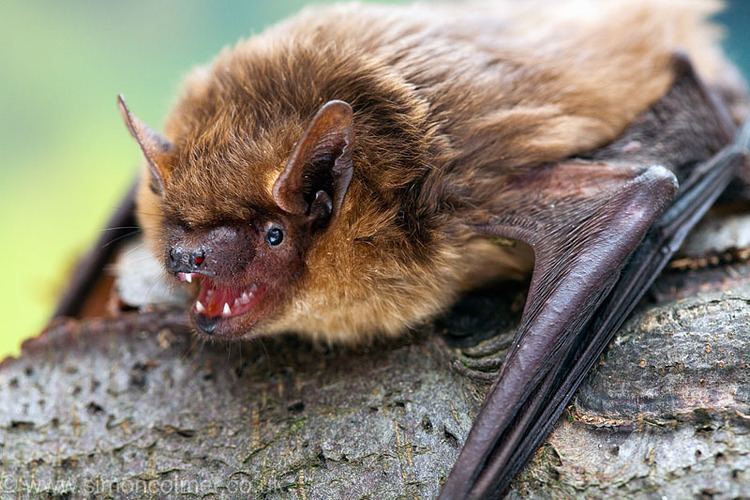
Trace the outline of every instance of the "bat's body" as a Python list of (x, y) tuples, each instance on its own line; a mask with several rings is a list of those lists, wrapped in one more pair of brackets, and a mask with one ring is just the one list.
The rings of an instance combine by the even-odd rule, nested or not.
[[(444, 311), (464, 291), (501, 277), (519, 277), (534, 272), (516, 343), (443, 493), (447, 497), (481, 496), (505, 487), (549, 428), (579, 380), (648, 282), (641, 280), (643, 269), (658, 273), (656, 254), (663, 245), (674, 245), (730, 181), (742, 152), (733, 148), (708, 169), (700, 168), (732, 141), (742, 99), (741, 81), (717, 48), (713, 28), (704, 19), (711, 9), (703, 2), (610, 2), (556, 3), (512, 2), (486, 7), (475, 6), (392, 8), (357, 5), (310, 11), (223, 52), (211, 66), (194, 71), (167, 122), (164, 138), (153, 132), (122, 107), (128, 125), (144, 151), (149, 168), (137, 193), (138, 216), (150, 247), (171, 273), (198, 288), (191, 315), (198, 330), (215, 338), (244, 338), (293, 330), (325, 341), (356, 342), (377, 334), (397, 334)], [(644, 251), (618, 281), (620, 270), (677, 195), (680, 217), (668, 212), (643, 245)], [(497, 245), (497, 236), (525, 244)]]
[[(577, 16), (538, 18), (531, 9), (509, 13), (497, 6), (486, 14), (460, 7), (399, 9), (357, 5), (307, 13), (222, 53), (211, 66), (194, 72), (167, 123), (165, 135), (180, 147), (168, 158), (171, 189), (167, 192), (165, 209), (197, 226), (218, 219), (243, 219), (245, 205), (273, 206), (272, 188), (293, 147), (320, 106), (331, 99), (346, 101), (354, 110), (355, 149), (352, 181), (334, 230), (323, 233), (306, 254), (307, 272), (301, 277), (292, 301), (278, 305), (285, 310), (255, 326), (255, 332), (297, 331), (337, 341), (357, 341), (373, 333), (397, 333), (444, 310), (462, 290), (491, 278), (530, 270), (529, 260), (477, 237), (467, 221), (477, 222), (477, 207), (493, 208), (507, 189), (502, 177), (519, 168), (531, 168), (592, 150), (613, 140), (641, 113), (668, 91), (674, 77), (671, 60), (677, 48), (693, 45), (700, 58), (718, 66), (707, 27), (699, 23), (696, 10), (670, 14), (670, 20), (642, 22), (667, 12), (619, 1), (614, 13), (603, 12), (580, 28)], [(161, 259), (162, 200), (143, 191), (139, 199), (141, 223)]]

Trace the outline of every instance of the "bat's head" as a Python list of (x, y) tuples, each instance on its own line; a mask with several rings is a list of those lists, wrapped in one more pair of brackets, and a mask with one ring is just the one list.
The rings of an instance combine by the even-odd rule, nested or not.
[(262, 39), (252, 39), (220, 55), (214, 63), (191, 74), (166, 121), (163, 137), (148, 128), (119, 103), (127, 125), (146, 156), (145, 169), (137, 198), (137, 213), (146, 244), (175, 284), (188, 280), (195, 294), (190, 310), (196, 330), (217, 339), (245, 338), (290, 331), (330, 342), (356, 343), (376, 335), (397, 335), (446, 309), (461, 290), (493, 278), (515, 263), (502, 248), (480, 239), (455, 215), (458, 193), (465, 191), (466, 181), (446, 183), (435, 164), (452, 162), (454, 147), (432, 120), (427, 103), (414, 92), (413, 86), (356, 49), (337, 44), (321, 46), (315, 37), (305, 42), (268, 44)]
[(170, 142), (132, 115), (121, 96), (118, 103), (126, 124), (143, 151), (149, 168), (142, 184), (141, 211), (144, 197), (157, 201), (148, 205), (159, 217), (141, 217), (148, 242), (163, 261), (166, 271), (179, 281), (191, 283), (196, 290), (190, 314), (197, 331), (215, 338), (237, 338), (272, 320), (289, 301), (305, 268), (305, 257), (309, 248), (331, 225), (341, 211), (352, 176), (353, 125), (351, 107), (344, 101), (331, 101), (323, 105), (314, 116), (305, 118), (306, 127), (287, 126), (264, 146), (264, 139), (233, 141), (237, 134), (219, 130), (205, 131)]

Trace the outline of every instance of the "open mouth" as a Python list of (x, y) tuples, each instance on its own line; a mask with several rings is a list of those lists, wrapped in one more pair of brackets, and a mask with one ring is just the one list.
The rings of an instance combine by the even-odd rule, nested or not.
[(191, 283), (196, 279), (199, 286), (198, 296), (191, 310), (197, 325), (204, 333), (213, 334), (221, 320), (233, 318), (247, 314), (254, 310), (264, 295), (265, 288), (257, 284), (239, 287), (219, 285), (205, 276), (192, 273), (178, 273), (177, 278), (181, 281)]

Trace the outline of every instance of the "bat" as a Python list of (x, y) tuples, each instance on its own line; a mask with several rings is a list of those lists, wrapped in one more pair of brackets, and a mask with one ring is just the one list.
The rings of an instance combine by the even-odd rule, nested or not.
[[(747, 100), (744, 83), (719, 49), (714, 26), (707, 20), (712, 2), (615, 2), (497, 2), (493, 4), (419, 7), (348, 5), (311, 9), (227, 50), (189, 76), (161, 134), (141, 122), (118, 96), (119, 111), (145, 157), (145, 169), (109, 224), (121, 228), (135, 214), (149, 248), (172, 278), (193, 292), (188, 313), (198, 335), (217, 340), (236, 340), (293, 331), (317, 340), (352, 344), (378, 336), (395, 336), (445, 311), (464, 292), (502, 277), (532, 276), (517, 335), (441, 494), (443, 498), (482, 498), (501, 495), (549, 432), (580, 383), (616, 331), (692, 227), (734, 179), (746, 177), (750, 127), (737, 132)], [(55, 315), (78, 315), (108, 256), (97, 250), (113, 239), (108, 234), (83, 263)]]

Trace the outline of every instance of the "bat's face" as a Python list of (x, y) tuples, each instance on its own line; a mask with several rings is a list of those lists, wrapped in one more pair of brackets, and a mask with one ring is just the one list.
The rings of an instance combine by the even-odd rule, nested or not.
[[(214, 338), (232, 339), (247, 335), (273, 321), (294, 294), (305, 268), (305, 258), (310, 246), (328, 230), (341, 207), (352, 175), (351, 144), (353, 140), (351, 107), (342, 101), (332, 101), (322, 107), (289, 145), (284, 152), (284, 140), (273, 141), (283, 145), (274, 149), (258, 147), (259, 140), (245, 150), (238, 151), (248, 140), (227, 144), (225, 136), (211, 137), (210, 122), (192, 133), (200, 139), (178, 139), (172, 144), (151, 130), (131, 114), (121, 99), (120, 106), (127, 125), (143, 150), (150, 168), (139, 201), (150, 200), (152, 225), (144, 224), (144, 231), (155, 255), (161, 255), (167, 272), (179, 281), (189, 283), (196, 293), (189, 315), (197, 330)], [(195, 154), (198, 140), (213, 142), (202, 154)]]
[(167, 271), (180, 281), (192, 283), (196, 290), (195, 300), (190, 310), (191, 319), (200, 333), (221, 338), (232, 338), (252, 332), (257, 323), (272, 316), (287, 299), (303, 269), (305, 252), (314, 232), (308, 218), (291, 216), (280, 213), (252, 210), (252, 215), (244, 220), (200, 227), (192, 227), (186, 223), (177, 221), (179, 214), (171, 213), (164, 221), (164, 264)]

